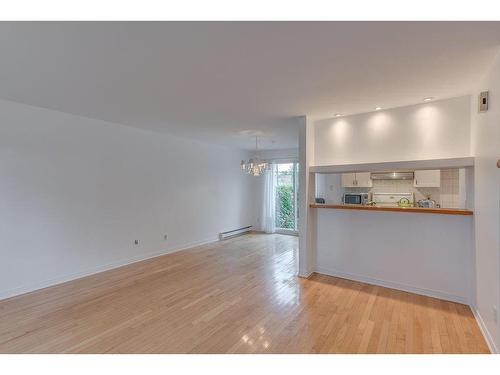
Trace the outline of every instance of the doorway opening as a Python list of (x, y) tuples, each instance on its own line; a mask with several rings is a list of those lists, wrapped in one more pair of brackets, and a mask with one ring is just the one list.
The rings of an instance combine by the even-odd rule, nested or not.
[(298, 219), (299, 215), (298, 208), (298, 177), (299, 167), (298, 162), (288, 162), (286, 163), (278, 163), (273, 165), (276, 178), (275, 199), (275, 222), (276, 232), (284, 234), (289, 234), (298, 235)]

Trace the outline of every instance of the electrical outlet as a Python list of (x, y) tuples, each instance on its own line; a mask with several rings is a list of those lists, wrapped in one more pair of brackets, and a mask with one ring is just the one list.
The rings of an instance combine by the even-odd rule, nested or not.
[(166, 234), (164, 234), (164, 240), (166, 241), (168, 239), (168, 235)]
[(134, 244), (137, 245), (139, 244), (139, 240), (134, 240)]

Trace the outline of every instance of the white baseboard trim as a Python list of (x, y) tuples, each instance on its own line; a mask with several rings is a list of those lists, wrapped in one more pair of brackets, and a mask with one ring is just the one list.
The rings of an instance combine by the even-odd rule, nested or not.
[(189, 243), (176, 248), (164, 250), (139, 256), (113, 262), (100, 266), (73, 273), (72, 273), (41, 281), (35, 284), (26, 285), (8, 290), (0, 290), (0, 301), (9, 298), (32, 292), (38, 290), (66, 282), (82, 278), (88, 276), (124, 266), (146, 260), (177, 252), (212, 243), (217, 242), (219, 238), (215, 237), (212, 238)]
[(483, 336), (484, 337), (487, 344), (491, 353), (495, 354), (499, 354), (500, 353), (497, 347), (496, 346), (492, 336), (487, 328), (487, 327), (478, 310), (473, 306), (471, 306), (471, 309), (477, 322)]
[(440, 299), (459, 303), (469, 305), (468, 298), (454, 295), (439, 291), (423, 288), (416, 287), (400, 283), (373, 278), (339, 271), (320, 267), (316, 267), (316, 272), (322, 274), (351, 280), (384, 287), (394, 289), (426, 296)]
[(307, 271), (303, 272), (298, 272), (297, 276), (302, 278), (306, 278), (306, 279), (310, 277), (315, 271)]

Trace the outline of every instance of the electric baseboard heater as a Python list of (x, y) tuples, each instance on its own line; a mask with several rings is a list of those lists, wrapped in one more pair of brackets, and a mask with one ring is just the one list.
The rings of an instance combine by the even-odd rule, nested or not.
[(250, 232), (252, 228), (252, 226), (246, 226), (248, 227), (244, 227), (237, 229), (233, 230), (224, 232), (221, 232), (219, 235), (219, 239), (222, 240), (232, 237), (244, 234)]

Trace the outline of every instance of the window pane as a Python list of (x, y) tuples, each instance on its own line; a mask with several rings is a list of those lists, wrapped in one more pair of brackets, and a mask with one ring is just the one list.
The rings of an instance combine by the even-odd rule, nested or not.
[(294, 167), (294, 163), (284, 163), (282, 164), (277, 164), (277, 170), (276, 168), (277, 176), (276, 199), (276, 227), (282, 229), (296, 230), (295, 209), (295, 194)]

